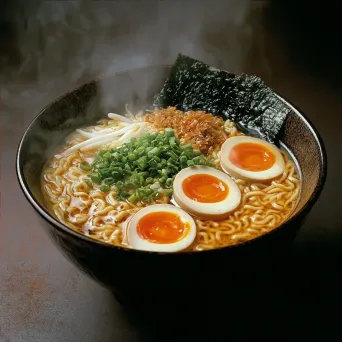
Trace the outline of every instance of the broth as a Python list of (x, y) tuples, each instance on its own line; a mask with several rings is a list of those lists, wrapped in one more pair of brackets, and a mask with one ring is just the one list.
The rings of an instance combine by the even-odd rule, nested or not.
[[(42, 187), (47, 206), (62, 223), (74, 230), (95, 239), (118, 246), (130, 247), (126, 232), (128, 220), (142, 208), (152, 204), (172, 204), (172, 194), (166, 192), (145, 203), (139, 200), (132, 202), (124, 198), (118, 198), (118, 187), (91, 182), (89, 177), (93, 172), (91, 166), (98, 151), (110, 148), (116, 148), (123, 145), (117, 142), (120, 136), (125, 144), (124, 135), (131, 132), (127, 128), (134, 124), (113, 119), (111, 120), (101, 120), (97, 125), (76, 131), (67, 138), (64, 146), (49, 161), (42, 172)], [(300, 176), (294, 160), (286, 150), (280, 150), (285, 164), (284, 171), (281, 176), (269, 181), (255, 181), (233, 178), (241, 192), (241, 204), (223, 220), (201, 220), (194, 217), (197, 229), (196, 239), (187, 250), (199, 251), (231, 245), (255, 238), (274, 229), (283, 223), (291, 214), (297, 203), (300, 192)], [(232, 121), (226, 121), (202, 112), (189, 112), (185, 114), (173, 108), (159, 110), (141, 117), (134, 118), (133, 123), (145, 123), (140, 128), (136, 126), (137, 132), (142, 128), (138, 136), (147, 132), (164, 134), (168, 128), (172, 128), (181, 145), (190, 144), (192, 148), (201, 152), (218, 169), (222, 171), (220, 164), (219, 153), (222, 143), (228, 138), (236, 136), (244, 136)], [(111, 138), (101, 136), (102, 132), (113, 134)], [(123, 132), (121, 135), (112, 132)], [(94, 142), (88, 143), (90, 138)], [(113, 141), (117, 144), (113, 147)]]

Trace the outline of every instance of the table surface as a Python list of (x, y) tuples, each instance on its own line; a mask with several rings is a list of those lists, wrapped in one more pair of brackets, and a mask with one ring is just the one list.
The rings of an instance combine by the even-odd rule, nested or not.
[[(130, 319), (108, 291), (91, 280), (65, 259), (50, 241), (38, 222), (37, 218), (19, 189), (14, 168), (17, 145), (25, 128), (38, 111), (55, 98), (91, 77), (100, 75), (104, 68), (98, 67), (105, 65), (108, 73), (123, 69), (160, 62), (174, 50), (188, 52), (182, 37), (170, 42), (170, 51), (155, 51), (161, 60), (155, 58), (129, 31), (131, 50), (122, 48), (129, 43), (116, 40), (112, 45), (118, 49), (109, 51), (104, 39), (93, 49), (108, 52), (101, 57), (102, 64), (94, 62), (92, 71), (80, 69), (70, 75), (67, 68), (75, 67), (71, 62), (68, 67), (54, 71), (54, 66), (61, 66), (53, 48), (47, 44), (45, 48), (51, 52), (44, 54), (38, 83), (33, 74), (25, 73), (29, 59), (19, 74), (16, 48), (8, 44), (8, 54), (14, 66), (11, 70), (7, 59), (0, 59), (6, 66), (6, 82), (2, 80), (2, 98), (1, 115), (2, 125), (0, 264), (0, 342), (116, 341), (176, 341), (193, 339), (209, 341), (224, 340), (224, 332), (202, 334), (198, 326), (191, 336), (177, 335), (177, 329), (168, 337), (169, 332), (156, 333), (151, 326), (145, 326)], [(330, 337), (324, 340), (334, 341), (341, 332), (338, 322), (338, 316), (331, 313), (341, 305), (341, 249), (342, 245), (341, 182), (340, 177), (342, 165), (341, 148), (342, 126), (342, 84), (341, 53), (337, 49), (339, 38), (338, 18), (334, 18), (333, 10), (311, 8), (309, 12), (296, 4), (296, 11), (291, 10), (290, 1), (286, 7), (276, 2), (269, 3), (255, 1), (252, 13), (243, 29), (242, 36), (234, 35), (234, 39), (223, 34), (224, 26), (210, 33), (212, 51), (204, 50), (204, 43), (197, 48), (198, 41), (193, 41), (195, 56), (235, 71), (240, 69), (260, 76), (273, 88), (304, 111), (321, 133), (327, 148), (329, 162), (327, 182), (323, 193), (296, 239), (292, 253), (296, 264), (301, 265), (301, 277), (293, 280), (302, 292), (291, 306), (294, 314), (279, 316), (285, 322), (271, 334), (282, 336), (289, 335), (291, 342), (312, 332)], [(103, 3), (93, 4), (93, 15), (101, 16), (102, 30), (107, 30), (109, 25), (114, 25), (105, 13), (123, 4), (119, 2), (105, 4), (111, 8), (106, 10)], [(89, 29), (89, 23), (85, 19), (67, 27), (74, 36), (63, 36), (67, 31), (62, 28), (52, 36), (56, 39), (69, 38), (68, 48), (73, 49), (78, 25)], [(230, 18), (238, 18), (246, 9), (240, 9), (235, 6)], [(53, 64), (48, 71), (49, 78), (44, 78), (44, 67), (48, 58)], [(270, 334), (267, 320), (264, 327), (254, 334), (263, 335)], [(147, 29), (139, 29), (144, 40), (155, 31)], [(134, 2), (135, 12), (141, 13), (147, 9), (138, 2)], [(323, 25), (317, 23), (331, 14), (334, 19)], [(88, 54), (88, 50), (84, 49), (79, 53), (79, 59)], [(275, 302), (281, 302), (282, 293), (278, 293)], [(165, 7), (157, 13), (161, 16), (166, 15)], [(248, 310), (244, 316), (248, 328)], [(216, 41), (221, 43), (222, 48), (217, 50)], [(119, 53), (120, 58), (114, 56), (112, 64), (109, 58)], [(62, 2), (52, 2), (60, 7)], [(132, 22), (140, 16), (133, 15)], [(189, 28), (189, 35), (193, 34), (193, 30)]]

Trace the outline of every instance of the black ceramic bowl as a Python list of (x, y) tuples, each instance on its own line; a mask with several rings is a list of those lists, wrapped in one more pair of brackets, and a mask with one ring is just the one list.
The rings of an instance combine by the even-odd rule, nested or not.
[(81, 269), (101, 284), (111, 289), (118, 298), (135, 303), (143, 298), (148, 305), (159, 302), (163, 291), (167, 291), (170, 302), (181, 298), (181, 294), (190, 294), (185, 289), (234, 286), (244, 282), (246, 274), (257, 273), (276, 260), (275, 254), (281, 255), (290, 244), (321, 193), (325, 181), (327, 168), (325, 149), (317, 131), (303, 114), (288, 103), (292, 110), (286, 121), (281, 140), (292, 152), (299, 163), (302, 174), (302, 189), (299, 203), (291, 218), (281, 226), (269, 233), (248, 242), (233, 246), (211, 251), (170, 254), (143, 252), (112, 246), (93, 240), (70, 229), (50, 215), (44, 203), (40, 185), (42, 167), (53, 150), (66, 136), (77, 128), (94, 123), (111, 111), (122, 113), (127, 102), (135, 109), (144, 108), (152, 103), (153, 97), (161, 88), (170, 68), (161, 66), (140, 69), (120, 73), (101, 81), (87, 84), (65, 95), (48, 106), (35, 118), (26, 131), (20, 143), (18, 151), (16, 168), (20, 185), (26, 197), (41, 219), (42, 224), (60, 249)]

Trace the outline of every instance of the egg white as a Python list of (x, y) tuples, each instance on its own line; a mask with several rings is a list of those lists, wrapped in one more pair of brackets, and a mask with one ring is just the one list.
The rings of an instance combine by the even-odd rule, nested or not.
[[(127, 236), (128, 244), (133, 248), (139, 250), (147, 251), (164, 252), (177, 252), (185, 249), (189, 247), (193, 242), (197, 234), (197, 230), (195, 222), (193, 218), (187, 213), (181, 209), (172, 205), (168, 204), (156, 204), (144, 208), (137, 212), (130, 220), (127, 226)], [(137, 227), (138, 223), (143, 216), (155, 212), (168, 212), (173, 213), (178, 215), (184, 223), (188, 223), (189, 229), (186, 235), (180, 240), (173, 243), (167, 244), (163, 244), (155, 243), (148, 241), (144, 239), (138, 234)]]
[[(192, 215), (204, 220), (221, 220), (229, 216), (229, 213), (236, 209), (239, 205), (241, 200), (241, 193), (239, 188), (235, 182), (225, 173), (211, 167), (205, 166), (191, 166), (180, 171), (176, 176), (173, 185), (173, 199), (174, 203)], [(183, 190), (182, 184), (185, 179), (196, 174), (207, 174), (218, 178), (222, 183), (226, 184), (229, 190), (226, 198), (221, 201), (213, 203), (206, 203), (198, 202), (186, 196)]]
[[(249, 180), (264, 181), (273, 179), (278, 177), (284, 172), (285, 168), (285, 163), (284, 159), (279, 150), (276, 146), (258, 138), (246, 136), (236, 136), (228, 139), (224, 142), (221, 148), (220, 155), (220, 161), (222, 169), (233, 177), (238, 178), (245, 180)], [(261, 145), (267, 148), (274, 154), (275, 158), (275, 162), (269, 169), (261, 171), (251, 171), (245, 170), (236, 166), (229, 160), (229, 156), (232, 148), (241, 143), (253, 143)]]

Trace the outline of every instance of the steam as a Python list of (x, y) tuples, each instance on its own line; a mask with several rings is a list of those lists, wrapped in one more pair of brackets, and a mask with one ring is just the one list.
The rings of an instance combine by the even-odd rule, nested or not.
[(251, 29), (247, 23), (251, 0), (200, 1), (192, 0), (183, 1), (177, 0), (141, 1), (137, 0), (77, 1), (46, 1), (32, 2), (30, 7), (16, 14), (15, 20), (17, 32), (17, 42), (21, 57), (20, 68), (7, 72), (1, 81), (3, 85), (2, 98), (7, 107), (13, 110), (22, 110), (23, 104), (32, 111), (38, 111), (57, 97), (88, 81), (106, 76), (123, 70), (152, 65), (173, 63), (178, 53), (183, 53), (218, 67), (234, 72), (240, 72), (253, 37)]

